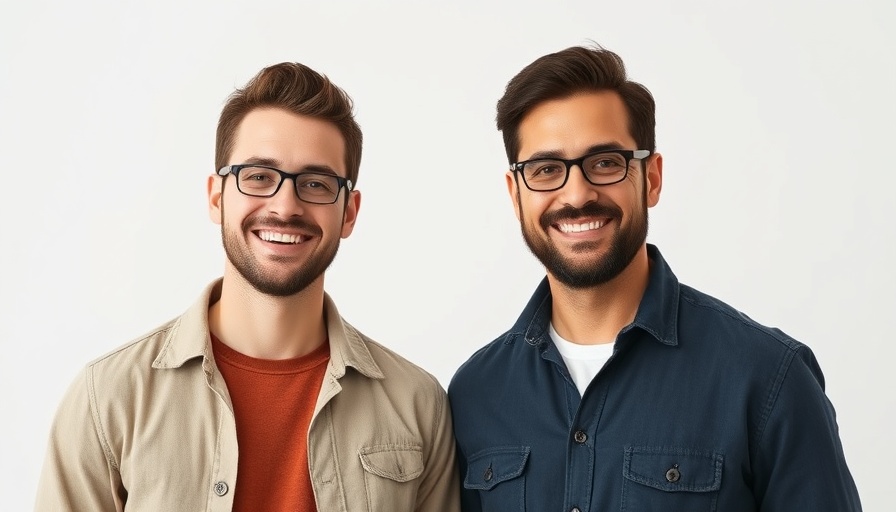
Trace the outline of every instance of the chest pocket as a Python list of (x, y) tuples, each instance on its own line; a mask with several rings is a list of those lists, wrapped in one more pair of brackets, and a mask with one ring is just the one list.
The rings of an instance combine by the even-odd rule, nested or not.
[(422, 450), (421, 446), (391, 445), (378, 445), (361, 449), (359, 453), (364, 473), (368, 510), (372, 511), (395, 510), (413, 510), (418, 483), (412, 482), (423, 473), (424, 468)]
[(623, 474), (622, 511), (643, 512), (655, 511), (686, 510), (690, 512), (716, 512), (718, 495), (721, 484), (724, 456), (718, 453), (676, 448), (625, 447)]
[(463, 483), (464, 489), (479, 491), (483, 511), (516, 512), (525, 511), (525, 470), (530, 451), (530, 447), (510, 446), (491, 448), (475, 453), (468, 459), (465, 478)]

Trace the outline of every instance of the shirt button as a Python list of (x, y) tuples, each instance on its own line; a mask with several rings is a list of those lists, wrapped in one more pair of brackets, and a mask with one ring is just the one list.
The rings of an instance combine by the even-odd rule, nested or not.
[(587, 434), (583, 431), (579, 430), (574, 433), (574, 441), (579, 444), (582, 444), (586, 442), (587, 438)]
[(226, 495), (229, 489), (227, 484), (223, 481), (220, 481), (216, 483), (215, 482), (213, 490), (217, 496), (222, 496)]
[(483, 479), (487, 482), (491, 480), (493, 477), (493, 471), (491, 467), (488, 467), (485, 471), (483, 475)]
[(675, 464), (674, 466), (666, 471), (665, 476), (666, 480), (671, 483), (679, 482), (681, 476), (680, 472), (678, 468), (678, 464)]
[(577, 507), (573, 507), (571, 510), (570, 508), (570, 512), (580, 512), (580, 509)]

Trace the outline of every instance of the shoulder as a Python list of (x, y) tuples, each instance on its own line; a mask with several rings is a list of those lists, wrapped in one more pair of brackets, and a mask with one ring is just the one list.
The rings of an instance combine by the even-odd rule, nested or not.
[(174, 319), (156, 327), (86, 364), (76, 385), (83, 385), (94, 406), (102, 408), (110, 406), (123, 407), (138, 393), (153, 386), (153, 382), (164, 376), (154, 368), (154, 363), (170, 342), (178, 326), (178, 319)]
[[(824, 387), (824, 376), (810, 347), (781, 330), (758, 322), (743, 312), (714, 297), (689, 287), (682, 285), (678, 332), (680, 346), (690, 355), (701, 354), (697, 360), (728, 368), (743, 375), (749, 380), (772, 384), (773, 393), (789, 373), (792, 379), (801, 374), (814, 386)], [(794, 366), (801, 368), (794, 371)]]
[(693, 329), (703, 333), (713, 341), (755, 344), (757, 349), (763, 347), (776, 352), (795, 352), (805, 348), (804, 344), (793, 338), (778, 328), (765, 325), (753, 319), (745, 313), (718, 299), (703, 292), (682, 284), (680, 292), (681, 300), (679, 335), (686, 334)]
[(111, 419), (119, 417), (123, 411), (133, 407), (139, 391), (152, 387), (148, 381), (152, 379), (152, 364), (165, 342), (166, 337), (176, 322), (170, 321), (126, 343), (86, 364), (71, 383), (58, 409), (57, 418), (61, 428), (71, 429), (63, 426), (73, 421), (84, 422), (85, 417), (92, 418), (98, 434), (105, 441), (104, 432)]
[(420, 393), (441, 397), (445, 395), (444, 389), (434, 375), (424, 369), (388, 347), (355, 329), (360, 338), (368, 350), (371, 357), (383, 374), (383, 384), (392, 387), (398, 387), (403, 391), (414, 393)]
[(452, 394), (462, 388), (479, 386), (481, 379), (499, 372), (505, 372), (512, 358), (518, 355), (524, 344), (535, 351), (536, 347), (528, 345), (521, 332), (516, 332), (512, 328), (486, 344), (473, 353), (456, 371), (449, 385), (449, 394)]
[(88, 363), (86, 367), (88, 373), (111, 377), (119, 373), (130, 373), (136, 370), (144, 369), (149, 370), (153, 362), (164, 347), (170, 335), (176, 327), (178, 319), (173, 319), (125, 343)]

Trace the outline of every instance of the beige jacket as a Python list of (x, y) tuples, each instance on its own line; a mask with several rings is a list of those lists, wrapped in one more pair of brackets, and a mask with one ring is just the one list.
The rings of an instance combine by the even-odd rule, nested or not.
[[(55, 417), (36, 502), (36, 511), (231, 511), (237, 473), (238, 451), (235, 422), (228, 392), (214, 361), (210, 344), (207, 311), (218, 282), (210, 284), (200, 299), (182, 316), (88, 365), (70, 387)], [(459, 511), (458, 484), (450, 412), (444, 390), (433, 376), (360, 333), (341, 318), (330, 297), (324, 298), (331, 355), (308, 434), (309, 466), (318, 512)]]

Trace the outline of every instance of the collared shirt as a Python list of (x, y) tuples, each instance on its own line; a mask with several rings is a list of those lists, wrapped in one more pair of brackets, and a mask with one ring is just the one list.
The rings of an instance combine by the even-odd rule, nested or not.
[[(185, 314), (88, 365), (71, 386), (57, 412), (38, 491), (36, 511), (228, 511), (232, 509), (239, 452), (230, 396), (214, 360), (210, 343), (207, 313), (218, 287), (216, 281)], [(329, 297), (324, 298), (331, 357), (317, 400), (308, 435), (309, 468), (318, 511), (453, 512), (458, 510), (458, 483), (450, 413), (445, 392), (434, 377), (359, 332), (342, 319)]]
[(619, 332), (613, 353), (581, 397), (548, 334), (552, 303), (548, 282), (543, 280), (513, 328), (474, 354), (458, 371), (449, 386), (462, 480), (462, 510), (497, 512), (687, 511), (692, 512), (846, 512), (862, 510), (856, 488), (844, 458), (833, 408), (825, 394), (823, 375), (810, 349), (777, 329), (765, 327), (718, 300), (680, 284), (656, 248), (648, 244), (650, 279), (634, 321)]

